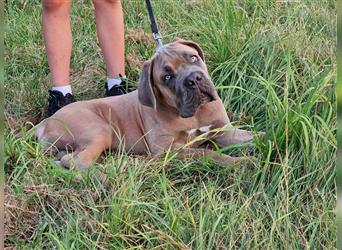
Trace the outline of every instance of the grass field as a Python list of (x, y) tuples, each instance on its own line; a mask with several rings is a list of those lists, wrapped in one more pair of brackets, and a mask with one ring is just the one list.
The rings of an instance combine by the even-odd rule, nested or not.
[[(235, 124), (256, 131), (266, 131), (266, 136), (256, 144), (253, 152), (241, 147), (227, 149), (227, 153), (252, 154), (258, 159), (253, 164), (236, 168), (221, 166), (202, 159), (180, 160), (176, 157), (168, 156), (156, 161), (131, 155), (121, 151), (108, 154), (102, 164), (97, 164), (78, 181), (76, 172), (63, 170), (44, 154), (40, 145), (25, 131), (20, 139), (14, 135), (46, 107), (49, 75), (42, 38), (40, 0), (7, 0), (5, 10), (5, 116), (6, 120), (5, 143), (5, 169), (6, 183), (5, 210), (6, 246), (16, 249), (323, 249), (336, 249), (336, 229), (334, 225), (336, 198), (335, 175), (336, 143), (336, 105), (335, 92), (336, 70), (336, 9), (334, 0), (290, 1), (159, 0), (152, 1), (160, 28), (166, 42), (178, 37), (194, 40), (202, 46), (212, 78), (223, 101)], [(73, 1), (72, 14), (73, 33), (72, 84), (78, 100), (102, 97), (105, 69), (96, 37), (93, 9), (90, 1)], [(125, 14), (127, 74), (132, 83), (136, 83), (142, 62), (152, 56), (155, 46), (150, 37), (150, 31), (144, 1), (122, 0)], [(108, 173), (108, 179), (103, 183), (94, 177), (95, 172)]]

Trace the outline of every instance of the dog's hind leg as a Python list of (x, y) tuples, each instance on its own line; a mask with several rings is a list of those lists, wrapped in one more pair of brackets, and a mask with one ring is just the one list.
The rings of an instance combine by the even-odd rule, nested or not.
[(70, 153), (63, 156), (60, 161), (62, 167), (69, 169), (74, 168), (81, 169), (79, 170), (85, 169), (92, 165), (96, 160), (103, 150), (99, 147), (96, 145), (88, 145), (85, 149), (77, 153), (77, 152)]
[(98, 136), (98, 137), (85, 145), (80, 149), (80, 148), (76, 149), (75, 152), (67, 154), (62, 157), (60, 161), (62, 167), (67, 168), (69, 169), (74, 167), (81, 170), (87, 168), (93, 164), (101, 154), (104, 151), (109, 148), (111, 144), (111, 140), (108, 140), (108, 137), (104, 138), (100, 136)]

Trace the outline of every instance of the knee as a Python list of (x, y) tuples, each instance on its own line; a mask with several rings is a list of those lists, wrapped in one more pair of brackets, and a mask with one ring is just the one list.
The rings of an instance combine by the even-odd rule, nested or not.
[(56, 10), (62, 7), (70, 6), (70, 1), (68, 0), (43, 0), (42, 3), (43, 10), (47, 11), (51, 11)]
[(121, 4), (120, 0), (93, 0), (93, 3), (95, 7), (100, 5), (103, 6), (115, 6)]

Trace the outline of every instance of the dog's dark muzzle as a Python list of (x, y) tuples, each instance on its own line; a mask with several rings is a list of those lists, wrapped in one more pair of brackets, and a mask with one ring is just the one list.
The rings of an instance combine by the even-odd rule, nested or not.
[(189, 74), (184, 80), (184, 85), (189, 91), (193, 91), (197, 93), (195, 94), (199, 100), (199, 104), (207, 102), (210, 102), (215, 100), (213, 93), (214, 92), (213, 85), (210, 80), (206, 77), (204, 73), (200, 71), (194, 71)]
[(216, 100), (215, 95), (216, 92), (214, 86), (210, 80), (203, 72), (199, 71), (192, 71), (183, 81), (183, 86), (181, 91), (179, 94), (178, 110), (180, 115), (184, 118), (193, 116), (199, 106), (199, 105)]

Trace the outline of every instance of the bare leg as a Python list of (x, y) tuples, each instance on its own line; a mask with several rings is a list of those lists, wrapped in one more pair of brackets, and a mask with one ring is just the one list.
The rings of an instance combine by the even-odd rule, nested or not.
[(70, 17), (69, 15), (71, 0), (42, 0), (43, 12), (43, 30), (48, 62), (52, 77), (52, 83), (54, 87), (64, 86), (69, 84), (69, 71), (72, 42), (72, 37), (70, 23)]
[(110, 77), (118, 76), (120, 74), (125, 76), (124, 59), (124, 29), (123, 14), (120, 0), (93, 0), (95, 8), (96, 21), (97, 29), (97, 33), (99, 41), (104, 57), (105, 62), (107, 67), (107, 76)]

